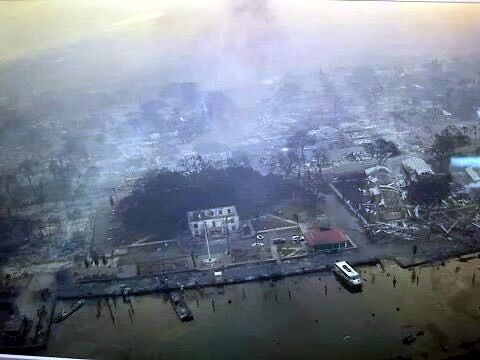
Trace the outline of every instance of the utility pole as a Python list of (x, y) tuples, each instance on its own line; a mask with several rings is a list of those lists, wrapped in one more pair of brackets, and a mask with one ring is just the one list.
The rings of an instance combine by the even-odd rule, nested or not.
[(208, 257), (209, 263), (211, 260), (211, 256), (209, 244), (208, 234), (208, 230), (206, 221), (204, 221), (205, 233), (206, 244), (207, 246)]
[(228, 220), (228, 216), (225, 216), (225, 225), (226, 229), (227, 243), (227, 254), (230, 254), (230, 242), (229, 233)]

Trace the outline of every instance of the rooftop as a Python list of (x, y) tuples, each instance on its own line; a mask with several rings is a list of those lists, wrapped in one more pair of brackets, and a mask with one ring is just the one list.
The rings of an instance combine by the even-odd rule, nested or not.
[(480, 176), (478, 175), (477, 171), (476, 171), (471, 167), (469, 167), (465, 169), (466, 172), (469, 176), (473, 182), (478, 182), (480, 180)]
[(378, 172), (382, 172), (382, 171), (390, 174), (391, 172), (392, 171), (388, 168), (384, 166), (377, 166), (379, 165), (375, 166), (365, 169), (365, 173), (368, 177), (369, 176)]
[(313, 229), (315, 230), (310, 230), (304, 233), (305, 241), (307, 245), (312, 247), (314, 246), (330, 244), (336, 244), (343, 243), (348, 241), (348, 239), (343, 231), (339, 229), (322, 230), (318, 229)]
[(402, 163), (405, 169), (409, 172), (413, 172), (417, 175), (430, 174), (435, 174), (429, 164), (424, 161), (423, 159), (416, 157), (412, 157), (402, 161)]
[(349, 276), (358, 276), (359, 274), (345, 261), (340, 261), (335, 263), (335, 266), (339, 268)]
[(229, 205), (225, 206), (207, 209), (202, 210), (188, 211), (187, 216), (189, 221), (198, 221), (210, 219), (220, 218), (224, 218), (228, 216), (237, 216), (237, 211), (235, 205)]

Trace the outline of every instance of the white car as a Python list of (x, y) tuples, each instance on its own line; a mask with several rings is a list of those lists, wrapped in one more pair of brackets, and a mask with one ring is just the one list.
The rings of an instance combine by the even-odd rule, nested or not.
[(260, 234), (257, 234), (256, 237), (257, 240), (263, 240), (264, 238), (264, 236)]
[(251, 244), (252, 247), (262, 246), (265, 244), (261, 242), (256, 242)]
[(302, 241), (304, 240), (304, 236), (302, 235), (294, 235), (291, 237), (292, 241), (297, 242)]

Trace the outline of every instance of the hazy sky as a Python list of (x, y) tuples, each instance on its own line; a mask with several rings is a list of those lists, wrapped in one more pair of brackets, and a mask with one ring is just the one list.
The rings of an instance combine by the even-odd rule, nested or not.
[(182, 76), (221, 82), (242, 80), (270, 76), (286, 69), (316, 64), (365, 62), (375, 58), (402, 56), (446, 57), (456, 55), (480, 55), (480, 4), (445, 4), (287, 0), (200, 0), (196, 1), (166, 0), (30, 0), (0, 1), (0, 61), (11, 69), (16, 64), (22, 64), (25, 81), (44, 85), (64, 83), (67, 76), (74, 83), (99, 81), (102, 77), (110, 81), (154, 74), (170, 77)]

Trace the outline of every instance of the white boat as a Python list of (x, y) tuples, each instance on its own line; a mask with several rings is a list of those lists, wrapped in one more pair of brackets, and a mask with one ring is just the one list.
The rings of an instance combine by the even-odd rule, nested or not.
[(60, 322), (64, 320), (70, 316), (82, 307), (86, 302), (85, 300), (81, 299), (71, 305), (70, 309), (67, 310), (63, 310), (59, 313), (53, 318), (53, 322), (56, 323)]
[(349, 287), (356, 289), (362, 289), (362, 280), (358, 272), (349, 264), (345, 261), (340, 261), (335, 263), (333, 271), (337, 276), (340, 280), (344, 281)]

